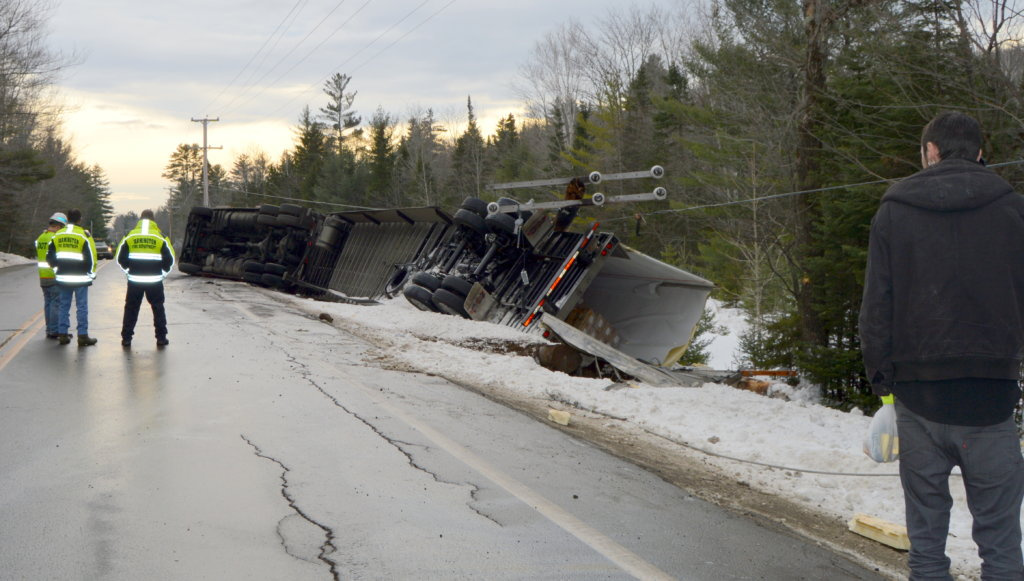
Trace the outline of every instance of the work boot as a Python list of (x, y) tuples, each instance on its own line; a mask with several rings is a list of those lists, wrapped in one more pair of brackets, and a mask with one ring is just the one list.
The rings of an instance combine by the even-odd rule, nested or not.
[(131, 345), (131, 339), (122, 339), (121, 343), (122, 347), (126, 348), (126, 349), (130, 347)]
[(162, 347), (168, 345), (169, 343), (168, 339), (165, 337), (160, 337), (162, 338), (157, 338), (156, 342), (157, 346)]
[(58, 341), (60, 345), (65, 345), (69, 344), (71, 339), (71, 335), (67, 334), (58, 334)]
[(96, 338), (92, 338), (87, 335), (78, 335), (78, 345), (79, 347), (95, 345), (98, 341)]
[(56, 333), (46, 333), (46, 338), (49, 339), (59, 339), (61, 335)]

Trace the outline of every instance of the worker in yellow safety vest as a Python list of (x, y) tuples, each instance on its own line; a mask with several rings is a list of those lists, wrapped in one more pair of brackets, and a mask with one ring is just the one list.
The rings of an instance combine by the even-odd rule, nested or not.
[(75, 302), (78, 339), (79, 347), (95, 345), (98, 340), (88, 335), (88, 288), (95, 278), (97, 259), (95, 245), (92, 235), (77, 224), (81, 219), (81, 210), (73, 209), (67, 213), (68, 225), (55, 232), (48, 245), (47, 262), (54, 269), (56, 284), (59, 290), (58, 342), (62, 345), (67, 345), (70, 341), (70, 313), (72, 298)]
[(67, 216), (63, 213), (57, 212), (50, 217), (47, 229), (42, 232), (36, 240), (36, 249), (39, 279), (44, 299), (44, 311), (46, 335), (47, 339), (58, 339), (59, 303), (59, 290), (57, 286), (54, 271), (47, 261), (47, 253), (50, 240), (58, 230), (67, 225)]
[(164, 236), (156, 222), (152, 211), (147, 209), (142, 212), (139, 221), (133, 230), (129, 232), (119, 244), (115, 253), (115, 259), (126, 274), (128, 280), (121, 334), (123, 347), (130, 347), (143, 297), (148, 301), (152, 309), (157, 347), (163, 347), (169, 343), (167, 336), (168, 330), (164, 305), (165, 295), (162, 281), (172, 270), (175, 260), (173, 249), (169, 239)]

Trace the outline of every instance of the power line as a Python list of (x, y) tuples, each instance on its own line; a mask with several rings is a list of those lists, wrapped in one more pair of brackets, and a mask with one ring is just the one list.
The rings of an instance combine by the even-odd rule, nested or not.
[[(327, 19), (337, 11), (347, 0), (340, 0), (307, 34), (258, 79), (240, 92), (225, 108), (230, 111), (235, 102), (251, 88), (256, 86), (261, 82), (287, 59), (317, 30), (325, 23)], [(243, 102), (248, 102), (252, 97)], [(264, 88), (259, 94), (263, 93)]]
[(374, 0), (366, 0), (362, 5), (343, 22), (330, 34), (323, 39), (290, 67), (282, 73), (273, 81), (264, 87), (257, 93), (239, 105), (242, 105), (263, 94), (268, 88), (274, 86), (301, 64), (307, 60), (311, 55), (336, 34), (368, 5)]
[(233, 188), (222, 187), (221, 189), (225, 191), (229, 191), (243, 194), (268, 198), (303, 202), (307, 204), (316, 204), (330, 206), (356, 209), (357, 210), (382, 210), (386, 208), (369, 207), (354, 205), (302, 199), (300, 198), (273, 195), (264, 193), (252, 192), (242, 190)]
[(352, 69), (353, 72), (358, 70), (373, 60), (381, 54), (405, 38), (410, 34), (435, 17), (456, 1), (457, 0), (448, 0), (450, 1), (419, 23), (400, 37), (368, 59), (361, 64)]
[[(307, 0), (297, 0), (291, 9), (279, 23), (275, 29), (248, 61), (231, 80), (207, 105), (206, 110), (209, 110), (220, 98), (238, 79), (249, 67), (253, 62), (264, 50), (270, 42), (281, 30), (281, 36), (290, 28), (290, 24), (282, 31), (281, 29), (293, 14), (298, 15), (296, 11), (300, 6), (305, 4)], [(276, 46), (276, 41), (273, 46)]]
[[(421, 4), (410, 11), (371, 41), (339, 64), (333, 70), (341, 70), (345, 65), (374, 44), (389, 32), (410, 17), (431, 0), (425, 0)], [(402, 40), (427, 22), (435, 17), (457, 0), (450, 1), (398, 38), (349, 72), (353, 72), (361, 68)], [(295, 101), (309, 93), (313, 89), (319, 87), (330, 78), (329, 74), (317, 83), (312, 84), (304, 90), (269, 114), (272, 118)]]
[[(621, 220), (634, 219), (638, 216), (647, 216), (672, 213), (676, 213), (730, 206), (816, 193), (874, 185), (885, 183), (896, 183), (906, 178), (893, 178), (891, 179), (883, 179), (804, 190), (802, 190), (732, 201), (707, 204), (682, 208), (673, 208), (642, 213), (638, 213), (631, 216), (626, 216), (601, 220), (605, 222), (609, 222)], [(1013, 165), (1024, 164), (1024, 159), (994, 164), (987, 164), (986, 167), (993, 168)]]

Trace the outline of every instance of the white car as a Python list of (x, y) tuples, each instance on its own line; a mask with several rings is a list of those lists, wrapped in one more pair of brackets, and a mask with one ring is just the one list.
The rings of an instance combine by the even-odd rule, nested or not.
[(103, 240), (97, 240), (96, 245), (97, 259), (113, 259), (113, 251), (107, 242)]

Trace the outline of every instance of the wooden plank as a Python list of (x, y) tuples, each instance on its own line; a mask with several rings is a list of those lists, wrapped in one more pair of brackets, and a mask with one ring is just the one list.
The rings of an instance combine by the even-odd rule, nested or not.
[(910, 543), (905, 526), (889, 522), (876, 517), (863, 514), (856, 514), (849, 523), (849, 530), (861, 535), (899, 550), (910, 550)]
[(553, 422), (564, 426), (568, 426), (570, 422), (571, 418), (571, 414), (568, 412), (549, 408), (548, 415), (548, 419)]
[(761, 376), (788, 377), (795, 377), (798, 373), (793, 370), (741, 370), (740, 372), (742, 376), (746, 377)]

